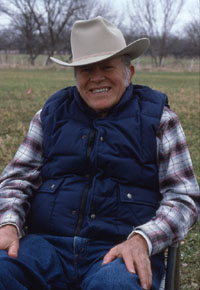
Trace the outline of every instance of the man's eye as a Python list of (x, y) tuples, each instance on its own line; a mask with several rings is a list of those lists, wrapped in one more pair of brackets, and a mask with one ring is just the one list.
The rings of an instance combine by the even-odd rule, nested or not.
[(83, 68), (82, 67), (81, 72), (90, 72), (91, 70), (91, 68), (85, 67), (87, 68)]
[(111, 66), (105, 66), (105, 69), (109, 69), (107, 70), (112, 69), (114, 68)]

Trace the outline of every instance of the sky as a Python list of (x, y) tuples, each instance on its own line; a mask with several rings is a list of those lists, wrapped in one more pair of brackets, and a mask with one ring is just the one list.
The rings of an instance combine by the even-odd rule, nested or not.
[[(184, 32), (184, 28), (186, 24), (190, 22), (194, 17), (200, 21), (200, 0), (185, 0), (185, 2), (180, 14), (178, 18), (177, 19), (176, 27), (174, 27), (173, 32), (176, 33)], [(115, 6), (117, 10), (119, 12), (126, 7), (126, 4), (131, 2), (133, 0), (112, 0), (108, 1), (111, 2), (113, 6)], [(151, 0), (157, 2), (160, 0)], [(126, 13), (126, 10), (123, 12)], [(136, 2), (137, 4), (137, 0), (135, 0)], [(106, 1), (108, 0), (104, 0)], [(177, 0), (173, 0), (175, 1)]]
[[(184, 26), (191, 21), (193, 17), (198, 18), (200, 19), (200, 0), (185, 0), (185, 3), (180, 14), (178, 19), (177, 20), (177, 24), (173, 31), (174, 33), (178, 33), (183, 32), (184, 34)], [(123, 18), (126, 23), (126, 13), (127, 10), (126, 7), (126, 3), (128, 3), (132, 1), (133, 0), (109, 0), (109, 2), (114, 9), (116, 10), (116, 14), (120, 15), (123, 11), (125, 17)], [(0, 15), (0, 26), (6, 26), (9, 22), (7, 17), (3, 15)], [(98, 0), (108, 4), (107, 0)], [(151, 0), (154, 1), (160, 1), (158, 0)]]
[[(184, 5), (181, 13), (182, 15), (182, 21), (184, 21), (184, 22), (192, 17), (192, 15), (199, 13), (200, 13), (200, 0), (185, 0), (185, 4)], [(125, 3), (129, 3), (133, 0), (111, 0), (108, 2), (110, 2), (116, 7), (120, 10), (124, 5), (125, 7)], [(151, 0), (157, 2), (159, 1), (157, 0)], [(199, 7), (199, 9), (195, 9), (197, 8), (198, 5)], [(137, 0), (136, 1), (137, 3)]]

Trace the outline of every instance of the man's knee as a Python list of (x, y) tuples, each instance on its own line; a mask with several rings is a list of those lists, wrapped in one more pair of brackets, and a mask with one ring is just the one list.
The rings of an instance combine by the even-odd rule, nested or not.
[(110, 263), (103, 266), (95, 273), (94, 273), (85, 280), (85, 284), (83, 288), (84, 289), (90, 290), (94, 289), (96, 290), (100, 290), (104, 289), (105, 290), (112, 289), (119, 290), (117, 289), (136, 290), (140, 290), (142, 289), (139, 282), (138, 276), (134, 274), (129, 273), (126, 268), (122, 259), (116, 259), (116, 260)]

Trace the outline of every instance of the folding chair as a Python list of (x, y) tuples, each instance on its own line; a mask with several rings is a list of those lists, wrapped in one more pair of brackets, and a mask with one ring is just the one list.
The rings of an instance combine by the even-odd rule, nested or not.
[(165, 290), (179, 290), (180, 288), (180, 243), (178, 243), (174, 245), (169, 247), (168, 250), (167, 264), (166, 275), (165, 286)]
[(167, 248), (167, 252), (166, 261), (166, 274), (164, 278), (161, 283), (159, 290), (180, 290), (180, 243), (177, 243)]

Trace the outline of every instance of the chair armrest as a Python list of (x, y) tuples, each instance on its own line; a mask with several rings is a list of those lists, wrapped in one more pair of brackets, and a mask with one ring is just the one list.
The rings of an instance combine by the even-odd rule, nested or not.
[(180, 288), (180, 243), (177, 243), (167, 248), (169, 249), (168, 250), (167, 265), (166, 271), (165, 290), (179, 290)]

